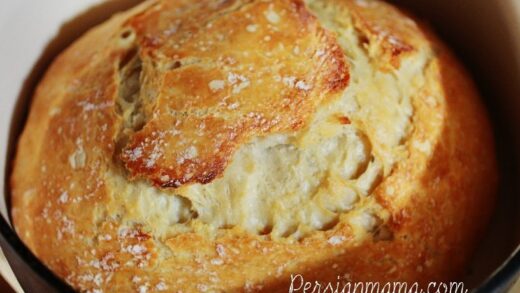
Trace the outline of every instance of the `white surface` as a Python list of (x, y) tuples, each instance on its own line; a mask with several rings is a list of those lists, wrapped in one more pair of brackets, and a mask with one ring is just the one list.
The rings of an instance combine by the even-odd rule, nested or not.
[(20, 286), (5, 257), (1, 249), (0, 250), (0, 273), (1, 275), (12, 288), (18, 293), (22, 293), (24, 291), (23, 290)]

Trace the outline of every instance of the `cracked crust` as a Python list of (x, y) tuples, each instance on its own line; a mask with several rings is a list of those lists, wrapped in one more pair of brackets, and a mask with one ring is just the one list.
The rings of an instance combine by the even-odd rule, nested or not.
[(460, 277), (492, 210), (497, 179), (491, 130), (473, 85), (446, 48), (423, 27), (388, 4), (377, 1), (334, 0), (218, 1), (149, 1), (89, 31), (55, 60), (37, 89), (26, 126), (19, 143), (11, 180), (13, 224), (21, 238), (46, 265), (78, 290), (95, 292), (176, 291), (286, 291), (292, 274), (303, 274), (306, 280), (341, 281), (444, 281)]
[[(153, 61), (160, 64), (172, 63), (177, 65), (160, 73), (161, 82), (153, 99), (154, 115), (146, 123), (143, 129), (131, 136), (122, 153), (122, 159), (126, 167), (134, 177), (144, 177), (163, 187), (178, 187), (186, 183), (208, 183), (221, 176), (230, 158), (237, 148), (254, 137), (299, 130), (307, 124), (310, 116), (321, 103), (334, 98), (347, 86), (349, 74), (345, 58), (332, 35), (321, 28), (316, 19), (305, 9), (300, 1), (257, 2), (237, 1), (226, 1), (214, 10), (194, 9), (179, 16), (162, 15), (160, 11), (177, 9), (178, 2), (165, 3), (153, 12), (144, 14), (130, 22), (141, 38), (137, 41), (147, 64), (148, 55), (161, 56)], [(178, 34), (173, 33), (166, 39), (148, 40), (154, 31), (175, 30), (170, 26), (178, 21), (183, 24)], [(278, 82), (275, 78), (290, 74), (292, 86)], [(300, 54), (287, 54), (287, 49), (296, 46), (306, 49)], [(271, 18), (263, 16), (266, 10), (272, 13)], [(156, 23), (159, 18), (159, 25), (152, 27), (151, 23)], [(206, 21), (199, 21), (202, 13)]]

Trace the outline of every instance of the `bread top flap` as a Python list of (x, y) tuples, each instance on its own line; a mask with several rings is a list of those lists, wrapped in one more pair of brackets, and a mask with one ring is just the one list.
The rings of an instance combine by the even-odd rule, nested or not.
[(138, 69), (140, 86), (133, 86), (134, 104), (131, 114), (122, 118), (139, 121), (135, 123), (127, 123), (120, 157), (132, 177), (149, 179), (160, 187), (177, 187), (189, 183), (207, 183), (222, 174), (231, 157), (238, 147), (253, 138), (275, 133), (294, 132), (304, 128), (318, 106), (340, 95), (348, 85), (349, 73), (347, 61), (333, 34), (323, 29), (301, 0), (257, 1), (204, 1), (194, 4), (190, 1), (163, 1), (154, 7), (130, 19), (127, 23), (135, 37), (133, 61), (126, 63), (122, 56), (122, 82)]

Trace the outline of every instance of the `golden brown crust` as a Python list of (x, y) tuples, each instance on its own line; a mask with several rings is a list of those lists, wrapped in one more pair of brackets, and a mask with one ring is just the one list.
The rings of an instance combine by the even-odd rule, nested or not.
[[(307, 1), (307, 7), (297, 0), (236, 1), (150, 1), (114, 18), (89, 32), (57, 58), (38, 87), (25, 130), (20, 139), (12, 180), (12, 213), (15, 227), (24, 242), (56, 273), (81, 290), (102, 289), (106, 292), (147, 291), (286, 291), (292, 274), (303, 274), (307, 280), (341, 281), (438, 281), (456, 278), (460, 275), (492, 210), (497, 179), (492, 136), (486, 116), (473, 85), (448, 51), (426, 30), (386, 3), (369, 1)], [(333, 5), (338, 17), (329, 21), (343, 23), (359, 37), (359, 44), (346, 44), (363, 47), (373, 67), (382, 72), (394, 73), (429, 52), (422, 76), (426, 82), (412, 97), (411, 129), (399, 148), (400, 158), (372, 192), (334, 226), (324, 231), (316, 231), (297, 241), (278, 240), (248, 232), (238, 225), (206, 234), (207, 226), (195, 221), (190, 230), (172, 235), (159, 233), (148, 223), (125, 218), (141, 208), (131, 202), (143, 195), (130, 192), (135, 184), (174, 186), (208, 182), (223, 174), (232, 155), (252, 138), (307, 128), (318, 109), (340, 97), (348, 81), (359, 77), (354, 75), (353, 57), (340, 51), (340, 36), (310, 12), (316, 3)], [(375, 231), (362, 232), (342, 219), (368, 208), (377, 209), (379, 223)], [(341, 124), (363, 127), (376, 150), (378, 143), (368, 119), (341, 115), (333, 117)], [(302, 80), (300, 87), (287, 88), (276, 82), (273, 71), (285, 71), (282, 75), (294, 75), (291, 86)], [(271, 20), (263, 14), (273, 4), (280, 30), (260, 31)], [(202, 49), (200, 42), (206, 43), (220, 34), (228, 34), (230, 40)], [(124, 168), (130, 173), (121, 186), (114, 185), (111, 177)], [(164, 152), (147, 168), (158, 143), (169, 145)], [(138, 88), (130, 82), (139, 70), (146, 73)], [(263, 25), (246, 30), (250, 16)], [(309, 51), (298, 55), (292, 53), (295, 43)], [(143, 115), (132, 121), (125, 119), (125, 108), (132, 116)], [(229, 101), (223, 98), (235, 91), (241, 94)], [(246, 115), (252, 111), (258, 113), (265, 121)], [(144, 95), (137, 103), (133, 98), (137, 90)], [(117, 192), (125, 195), (124, 201), (116, 201)], [(185, 155), (190, 146), (196, 146), (196, 152)], [(241, 76), (247, 77), (249, 84), (242, 86)], [(231, 58), (219, 60), (216, 52)], [(136, 35), (126, 35), (130, 26)], [(153, 208), (162, 204), (158, 196)], [(154, 183), (143, 182), (136, 178), (146, 178)], [(272, 59), (261, 57), (269, 51)], [(189, 139), (190, 145), (179, 143)]]
[[(348, 80), (348, 68), (343, 54), (332, 36), (321, 28), (314, 17), (303, 7), (303, 3), (297, 0), (273, 2), (224, 1), (223, 7), (209, 12), (199, 9), (166, 20), (157, 15), (157, 11), (173, 10), (178, 3), (170, 2), (158, 7), (155, 13), (150, 13), (130, 21), (135, 28), (142, 28), (138, 35), (151, 36), (154, 30), (164, 31), (177, 21), (188, 27), (185, 33), (174, 34), (166, 40), (149, 41), (146, 37), (138, 41), (144, 55), (149, 53), (159, 57), (154, 62), (179, 64), (158, 77), (161, 81), (154, 99), (155, 114), (142, 129), (132, 136), (122, 155), (126, 167), (134, 177), (145, 177), (162, 187), (176, 187), (191, 182), (208, 183), (221, 174), (237, 147), (255, 137), (273, 133), (298, 130), (306, 124), (309, 117), (322, 102), (346, 87)], [(306, 49), (302, 54), (287, 54), (287, 47), (299, 46)], [(275, 79), (288, 74), (294, 79), (289, 86)], [(263, 15), (266, 9), (276, 10), (278, 14), (270, 20)], [(159, 27), (148, 24), (156, 22), (160, 18)], [(249, 25), (255, 26), (250, 31), (243, 29)], [(200, 21), (199, 13), (204, 13), (204, 21)]]

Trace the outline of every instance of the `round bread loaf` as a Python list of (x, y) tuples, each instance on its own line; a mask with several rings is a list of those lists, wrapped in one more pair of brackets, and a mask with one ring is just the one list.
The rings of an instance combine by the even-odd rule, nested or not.
[(12, 178), (12, 221), (22, 240), (47, 265), (76, 289), (93, 292), (287, 291), (294, 275), (312, 282), (381, 281), (441, 281), (460, 277), (492, 211), (497, 178), (492, 135), (488, 121), (473, 84), (448, 51), (421, 25), (388, 4), (377, 1), (331, 0), (170, 0), (151, 0), (114, 17), (84, 35), (54, 61), (36, 91), (26, 126), (19, 142)]

